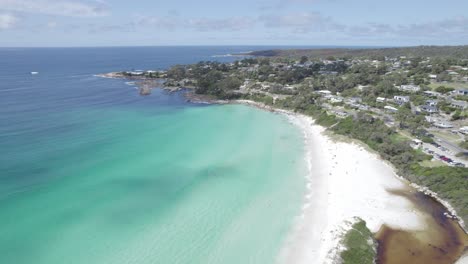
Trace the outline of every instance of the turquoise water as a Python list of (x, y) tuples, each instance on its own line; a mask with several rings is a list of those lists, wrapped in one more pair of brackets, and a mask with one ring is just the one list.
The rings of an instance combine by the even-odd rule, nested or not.
[(202, 106), (186, 103), (181, 95), (156, 91), (149, 97), (139, 97), (135, 89), (121, 80), (100, 79), (87, 73), (68, 71), (55, 72), (53, 76), (42, 73), (35, 80), (28, 76), (2, 80), (11, 84), (0, 88), (0, 150), (0, 263), (30, 264), (87, 263), (273, 263), (288, 234), (295, 216), (299, 214), (303, 198), (305, 169), (301, 132), (283, 116), (240, 105)]

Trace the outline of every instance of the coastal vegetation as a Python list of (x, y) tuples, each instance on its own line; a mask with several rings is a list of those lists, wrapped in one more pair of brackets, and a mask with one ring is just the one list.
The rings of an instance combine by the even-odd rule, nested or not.
[(362, 48), (348, 48), (326, 49), (302, 49), (280, 50), (268, 50), (251, 52), (250, 55), (259, 56), (270, 56), (293, 57), (301, 57), (301, 56), (317, 58), (324, 57), (358, 57), (381, 58), (385, 56), (393, 57), (397, 56), (420, 57), (440, 57), (461, 58), (468, 59), (468, 45), (462, 46), (420, 46), (412, 47), (390, 48), (372, 48), (368, 49)]
[(376, 243), (373, 238), (373, 234), (371, 232), (367, 227), (365, 221), (359, 218), (358, 221), (352, 225), (350, 230), (346, 233), (342, 244), (346, 249), (341, 252), (340, 256), (343, 264), (373, 264), (377, 254), (376, 249)]

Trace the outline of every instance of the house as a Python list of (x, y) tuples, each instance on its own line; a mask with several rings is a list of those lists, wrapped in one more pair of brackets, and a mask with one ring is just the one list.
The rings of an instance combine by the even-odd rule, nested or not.
[(445, 122), (438, 122), (433, 125), (439, 128), (452, 128), (453, 126), (452, 124)]
[(412, 138), (411, 143), (410, 145), (414, 148), (416, 149), (419, 148), (423, 146), (423, 142), (421, 140), (417, 139), (413, 139)]
[(437, 107), (436, 106), (428, 105), (422, 105), (421, 107), (420, 105), (420, 110), (424, 112), (426, 112), (430, 114), (437, 113), (438, 111)]
[(144, 74), (144, 72), (142, 71), (133, 71), (129, 72), (126, 72), (132, 76), (140, 76)]
[(321, 90), (317, 92), (323, 95), (331, 95), (331, 91), (327, 90)]
[(463, 134), (468, 135), (468, 126), (464, 126), (466, 127), (461, 127), (459, 130), (459, 132)]
[(348, 98), (346, 101), (347, 103), (352, 105), (354, 104), (358, 104), (362, 102), (362, 99), (359, 97), (350, 97), (352, 98)]
[(334, 96), (330, 98), (330, 102), (333, 103), (339, 103), (343, 102), (343, 98), (342, 97)]
[(439, 119), (432, 116), (425, 116), (425, 120), (429, 123), (432, 123), (430, 124), (437, 122), (438, 120)]
[(369, 106), (365, 105), (359, 104), (359, 108), (358, 106), (359, 110), (368, 111), (369, 110)]
[(424, 91), (423, 93), (428, 96), (433, 97), (437, 97), (441, 95), (440, 93), (432, 91)]
[(384, 109), (389, 111), (392, 112), (396, 112), (399, 110), (397, 108), (390, 106), (389, 107), (388, 105), (384, 107)]
[(457, 95), (465, 96), (468, 95), (468, 89), (458, 89), (454, 91), (454, 94)]
[(387, 99), (382, 97), (377, 97), (376, 100), (376, 102), (382, 103), (386, 102)]
[(349, 115), (347, 112), (343, 111), (337, 111), (333, 112), (335, 113), (337, 117), (345, 118), (346, 117)]
[(430, 74), (427, 76), (431, 79), (437, 79), (437, 75), (433, 74)]
[(400, 105), (410, 102), (410, 100), (409, 96), (394, 96), (394, 99), (395, 103), (399, 104)]
[(420, 91), (421, 88), (419, 86), (415, 85), (402, 85), (399, 87), (399, 91), (400, 90), (408, 92), (416, 92)]
[(320, 75), (336, 75), (339, 73), (335, 71), (330, 71), (322, 70), (318, 72)]
[(464, 101), (461, 101), (453, 100), (451, 102), (451, 107), (452, 107), (463, 110), (467, 108), (468, 102)]
[(371, 86), (365, 85), (358, 85), (357, 89), (361, 91), (370, 87)]
[(262, 83), (261, 86), (261, 90), (268, 90), (272, 87), (268, 84)]
[(438, 105), (438, 101), (436, 100), (426, 100), (426, 105), (429, 106), (436, 106)]

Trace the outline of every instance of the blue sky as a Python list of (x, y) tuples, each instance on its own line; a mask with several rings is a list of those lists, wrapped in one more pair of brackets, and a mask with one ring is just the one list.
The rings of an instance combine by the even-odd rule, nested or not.
[(377, 46), (440, 45), (459, 45), (468, 44), (468, 0), (449, 0), (443, 1), (425, 0), (283, 0), (203, 0), (193, 1), (181, 0), (159, 1), (143, 0), (137, 1), (105, 0), (0, 0), (0, 46), (8, 47), (23, 46), (124, 46), (177, 45), (302, 45)]

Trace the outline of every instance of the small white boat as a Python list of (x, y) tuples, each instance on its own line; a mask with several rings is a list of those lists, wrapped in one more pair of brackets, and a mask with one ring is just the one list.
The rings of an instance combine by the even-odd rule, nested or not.
[(36, 75), (40, 73), (38, 72), (36, 72), (34, 71), (29, 73), (32, 75)]

